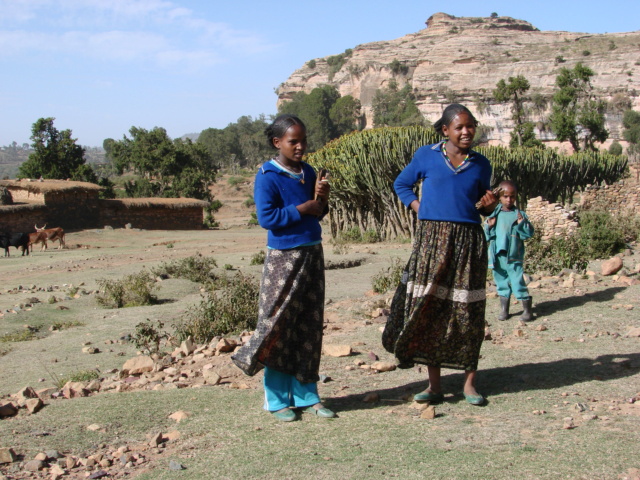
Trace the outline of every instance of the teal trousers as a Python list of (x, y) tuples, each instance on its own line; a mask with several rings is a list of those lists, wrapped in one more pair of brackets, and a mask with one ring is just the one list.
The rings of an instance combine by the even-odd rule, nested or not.
[(524, 275), (522, 263), (507, 263), (507, 256), (504, 251), (496, 255), (494, 263), (493, 275), (497, 288), (498, 295), (509, 299), (512, 293), (517, 300), (524, 300), (530, 297), (529, 292), (524, 280)]
[(289, 407), (296, 408), (302, 408), (314, 405), (320, 402), (316, 382), (306, 383), (301, 383), (292, 375), (287, 374), (265, 367), (264, 370), (264, 384), (265, 396), (264, 409), (273, 412)]

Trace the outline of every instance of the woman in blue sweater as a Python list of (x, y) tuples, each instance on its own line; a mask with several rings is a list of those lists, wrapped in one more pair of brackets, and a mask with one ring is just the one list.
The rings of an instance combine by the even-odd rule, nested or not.
[(232, 359), (247, 375), (254, 375), (264, 366), (265, 410), (270, 411), (280, 421), (293, 421), (298, 417), (292, 408), (299, 408), (323, 418), (335, 417), (335, 413), (323, 406), (318, 395), (317, 386), (323, 331), (324, 284), (324, 264), (320, 220), (328, 211), (329, 185), (325, 181), (316, 182), (316, 174), (311, 166), (301, 161), (307, 146), (306, 128), (300, 119), (292, 115), (280, 115), (265, 131), (269, 144), (279, 152), (276, 156), (262, 165), (256, 175), (254, 194), (259, 224), (268, 231), (267, 242), (268, 250), (261, 279), (258, 323), (254, 334), (249, 341), (233, 355)]
[[(442, 367), (465, 370), (463, 391), (466, 401), (474, 405), (482, 405), (486, 399), (476, 391), (475, 382), (480, 349), (484, 336), (485, 312), (485, 286), (487, 270), (487, 248), (479, 211), (475, 204), (479, 202), (484, 213), (489, 214), (499, 202), (489, 189), (492, 169), (488, 159), (471, 149), (477, 125), (476, 119), (465, 106), (454, 104), (448, 106), (433, 127), (447, 138), (441, 142), (419, 148), (408, 166), (400, 174), (393, 185), (402, 203), (417, 213), (419, 223), (414, 240), (413, 250), (392, 303), (390, 316), (383, 335), (383, 343), (386, 349), (395, 354), (402, 366), (410, 366), (416, 363), (427, 364), (430, 385), (427, 390), (414, 396), (414, 401), (438, 403), (444, 399), (440, 380)], [(422, 200), (418, 199), (415, 187), (422, 180)]]

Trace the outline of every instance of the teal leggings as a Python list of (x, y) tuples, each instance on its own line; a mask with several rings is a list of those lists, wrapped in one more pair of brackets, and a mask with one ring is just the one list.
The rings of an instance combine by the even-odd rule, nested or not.
[(272, 412), (280, 410), (287, 407), (302, 408), (314, 405), (320, 402), (316, 382), (306, 383), (301, 383), (292, 375), (287, 374), (265, 367), (264, 372), (264, 382), (265, 396), (264, 409)]
[(524, 280), (524, 275), (522, 263), (507, 263), (507, 257), (503, 252), (495, 256), (493, 275), (497, 288), (497, 295), (508, 298), (513, 294), (517, 300), (524, 300), (530, 297), (529, 292)]

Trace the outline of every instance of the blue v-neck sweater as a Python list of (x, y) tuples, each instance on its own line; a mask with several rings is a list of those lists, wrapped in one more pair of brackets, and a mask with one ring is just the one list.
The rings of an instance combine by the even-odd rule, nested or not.
[(310, 215), (301, 215), (295, 207), (313, 198), (315, 187), (316, 175), (314, 169), (308, 164), (301, 162), (304, 174), (304, 183), (267, 161), (261, 166), (256, 175), (254, 190), (254, 197), (259, 225), (268, 230), (267, 247), (283, 250), (321, 241), (321, 233), (320, 218)]
[(419, 200), (414, 190), (414, 185), (422, 179), (422, 194), (418, 214), (419, 220), (430, 220), (481, 224), (481, 217), (475, 205), (490, 187), (492, 169), (488, 159), (479, 153), (471, 151), (467, 163), (459, 168), (454, 168), (442, 152), (442, 142), (436, 144), (424, 146), (418, 149), (410, 163), (398, 176), (394, 183), (396, 193), (405, 206), (409, 207), (414, 200)]

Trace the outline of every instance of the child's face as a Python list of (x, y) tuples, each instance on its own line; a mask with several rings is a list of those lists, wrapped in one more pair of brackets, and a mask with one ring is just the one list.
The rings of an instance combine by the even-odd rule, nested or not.
[(302, 159), (307, 147), (307, 137), (305, 129), (298, 125), (292, 125), (285, 133), (282, 137), (277, 137), (273, 139), (274, 146), (280, 151), (280, 160), (286, 163), (299, 163)]
[(502, 206), (508, 209), (514, 208), (516, 200), (516, 194), (517, 194), (516, 190), (508, 186), (504, 187), (500, 197), (500, 202)]
[(451, 143), (463, 151), (470, 149), (476, 132), (476, 124), (467, 113), (462, 112), (455, 117), (450, 124), (442, 127), (443, 134), (448, 137)]

